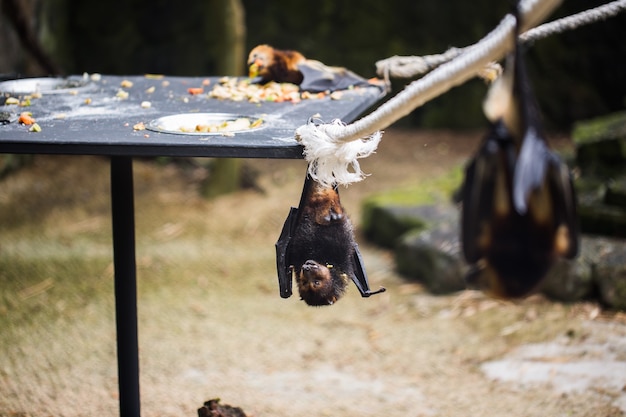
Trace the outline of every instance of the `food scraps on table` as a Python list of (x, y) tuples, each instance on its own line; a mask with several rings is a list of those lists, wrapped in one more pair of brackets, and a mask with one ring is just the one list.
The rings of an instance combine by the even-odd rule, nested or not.
[[(231, 77), (221, 77), (218, 82), (208, 94), (210, 98), (225, 99), (236, 101), (247, 101), (253, 103), (268, 102), (291, 102), (296, 103), (306, 99), (319, 99), (328, 96), (329, 92), (312, 93), (305, 91), (301, 91), (297, 85), (289, 83), (283, 83), (269, 82), (263, 85), (259, 84), (251, 83), (249, 78)], [(336, 95), (335, 99), (341, 98)]]
[(19, 123), (24, 125), (28, 125), (29, 126), (35, 123), (35, 119), (32, 117), (32, 113), (28, 112), (22, 112), (19, 117), (18, 120)]
[(187, 133), (199, 132), (200, 133), (226, 133), (250, 129), (258, 127), (263, 123), (262, 119), (257, 119), (253, 121), (245, 117), (232, 120), (221, 121), (212, 123), (207, 123), (197, 124), (194, 126), (180, 126), (180, 131)]
[(146, 129), (146, 127), (144, 123), (142, 122), (140, 122), (133, 125), (133, 130), (137, 131), (141, 131)]
[(202, 94), (204, 91), (205, 90), (201, 87), (191, 87), (187, 90), (189, 94), (194, 95)]

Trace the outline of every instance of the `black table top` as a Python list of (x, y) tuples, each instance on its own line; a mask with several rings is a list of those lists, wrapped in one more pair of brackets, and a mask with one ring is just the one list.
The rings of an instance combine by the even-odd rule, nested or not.
[[(194, 77), (102, 76), (97, 82), (90, 79), (86, 86), (42, 93), (41, 97), (30, 99), (30, 106), (24, 107), (6, 102), (8, 96), (23, 98), (24, 94), (4, 93), (0, 96), (0, 113), (11, 122), (0, 124), (0, 153), (29, 153), (134, 156), (240, 157), (247, 158), (302, 158), (302, 148), (294, 139), (295, 129), (306, 123), (310, 117), (317, 114), (324, 122), (336, 119), (349, 123), (379, 100), (383, 95), (378, 87), (357, 88), (343, 91), (339, 100), (328, 97), (303, 100), (297, 103), (287, 102), (268, 102), (254, 103), (211, 98), (205, 93), (219, 82), (218, 77)], [(179, 113), (226, 113), (264, 119), (262, 128), (238, 132), (234, 136), (214, 135), (187, 135), (157, 132), (149, 130), (136, 130), (132, 127), (141, 122), (148, 125), (151, 120)], [(28, 127), (17, 122), (17, 115), (28, 110), (41, 128), (41, 132), (30, 132)], [(187, 89), (194, 87), (202, 87), (205, 80), (209, 82), (204, 94), (191, 95)], [(121, 83), (125, 80), (132, 81), (132, 87), (122, 88)], [(125, 99), (117, 96), (120, 89), (129, 94)], [(141, 105), (148, 100), (151, 106)], [(69, 77), (81, 80), (85, 77)]]

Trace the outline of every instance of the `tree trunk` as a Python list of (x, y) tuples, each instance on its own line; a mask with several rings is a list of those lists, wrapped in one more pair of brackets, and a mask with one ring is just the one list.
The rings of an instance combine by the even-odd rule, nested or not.
[[(213, 0), (211, 8), (214, 12), (212, 22), (221, 26), (217, 32), (221, 38), (215, 43), (216, 47), (215, 51), (218, 58), (216, 69), (219, 74), (238, 76), (243, 75), (245, 67), (245, 37), (246, 37), (244, 8), (240, 0)], [(241, 187), (241, 160), (232, 158), (213, 160), (211, 174), (202, 187), (202, 194), (206, 197), (213, 197), (235, 191)]]

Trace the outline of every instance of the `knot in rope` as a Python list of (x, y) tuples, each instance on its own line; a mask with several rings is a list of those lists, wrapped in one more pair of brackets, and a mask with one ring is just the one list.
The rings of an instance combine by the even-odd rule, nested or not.
[(355, 182), (361, 181), (367, 175), (361, 171), (358, 159), (367, 157), (375, 152), (383, 134), (378, 131), (367, 137), (347, 142), (338, 140), (347, 126), (337, 118), (326, 125), (321, 120), (310, 118), (308, 123), (296, 129), (295, 139), (304, 146), (304, 158), (309, 163), (308, 172), (312, 179), (325, 186), (332, 186), (336, 184), (346, 185)]
[(461, 53), (462, 48), (449, 48), (444, 54), (439, 54), (419, 56), (394, 56), (375, 62), (377, 76), (387, 79), (390, 77), (399, 78), (412, 78), (426, 73), (457, 56)]

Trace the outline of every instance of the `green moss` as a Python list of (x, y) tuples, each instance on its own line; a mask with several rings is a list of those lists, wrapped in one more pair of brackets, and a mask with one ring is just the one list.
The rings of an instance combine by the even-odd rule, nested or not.
[(619, 207), (606, 205), (598, 203), (593, 205), (585, 204), (579, 204), (578, 209), (578, 214), (580, 223), (581, 231), (585, 233), (605, 235), (609, 236), (626, 237), (626, 211)]
[(573, 128), (572, 137), (575, 144), (579, 145), (606, 139), (619, 139), (626, 140), (626, 112), (617, 112), (608, 115), (576, 123)]
[(584, 200), (588, 200), (589, 198), (596, 199), (601, 198), (604, 194), (607, 188), (607, 183), (604, 179), (592, 176), (588, 176), (582, 177), (582, 176), (575, 179), (574, 183), (574, 187), (576, 192), (580, 199)]
[(462, 182), (463, 176), (463, 171), (462, 166), (458, 166), (442, 176), (408, 187), (394, 189), (381, 192), (370, 196), (364, 200), (363, 206), (382, 205), (386, 205), (405, 206), (431, 204), (443, 200), (449, 199)]
[(417, 206), (430, 205), (438, 202), (450, 200), (454, 191), (462, 184), (463, 172), (462, 167), (458, 166), (446, 174), (413, 186), (385, 191), (366, 198), (362, 203), (362, 228), (368, 237), (373, 239), (376, 243), (389, 247), (394, 246), (396, 238), (411, 229), (421, 229), (425, 228), (425, 223), (413, 214), (403, 209)]
[(575, 125), (572, 135), (576, 146), (576, 162), (582, 170), (584, 175), (595, 175), (607, 178), (623, 173), (626, 160), (626, 112), (619, 112), (598, 118), (581, 122)]
[(401, 207), (382, 205), (372, 203), (363, 207), (363, 230), (367, 238), (373, 242), (385, 247), (394, 247), (399, 236), (410, 230), (421, 230), (426, 227), (426, 223), (420, 218), (403, 211)]

